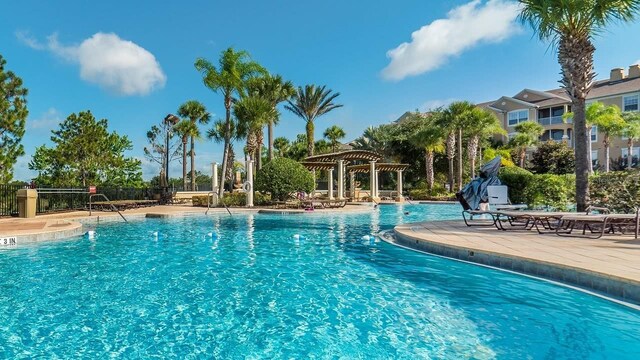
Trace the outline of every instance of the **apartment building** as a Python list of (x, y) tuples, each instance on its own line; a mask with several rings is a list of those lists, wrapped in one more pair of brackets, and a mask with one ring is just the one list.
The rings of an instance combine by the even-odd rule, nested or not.
[[(530, 120), (536, 121), (544, 127), (545, 133), (541, 136), (541, 140), (565, 141), (573, 147), (573, 125), (570, 119), (563, 121), (563, 115), (571, 110), (571, 103), (563, 88), (544, 91), (525, 89), (512, 96), (504, 96), (494, 101), (478, 104), (491, 110), (497, 115), (508, 135), (498, 137), (505, 143), (516, 134), (515, 127), (518, 123)], [(598, 101), (608, 105), (614, 104), (624, 111), (640, 111), (640, 65), (631, 65), (628, 70), (617, 68), (612, 70), (608, 79), (596, 81), (587, 99), (587, 104)], [(596, 126), (591, 132), (592, 150), (591, 158), (596, 165), (604, 159), (604, 151), (601, 137)], [(615, 161), (621, 158), (626, 160), (628, 155), (627, 140), (623, 138), (614, 138), (610, 150), (611, 159)], [(634, 164), (640, 157), (640, 144), (633, 148)]]

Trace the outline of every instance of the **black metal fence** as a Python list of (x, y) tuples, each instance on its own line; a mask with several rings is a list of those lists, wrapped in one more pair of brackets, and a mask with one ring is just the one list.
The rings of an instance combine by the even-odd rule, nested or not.
[[(39, 188), (37, 203), (37, 213), (41, 214), (59, 211), (65, 211), (85, 209), (89, 200), (89, 195), (86, 189), (82, 189), (60, 188), (56, 189), (46, 188)], [(103, 194), (112, 201), (123, 200), (158, 200), (163, 193), (163, 189), (150, 187), (146, 188), (97, 187), (96, 192)], [(25, 187), (22, 185), (0, 185), (0, 216), (12, 216), (16, 215), (18, 211), (17, 198), (17, 191)], [(211, 191), (211, 184), (200, 184), (195, 188), (199, 191)], [(173, 187), (169, 189), (172, 192), (183, 191), (181, 187)]]
[(0, 216), (11, 216), (18, 213), (18, 209), (17, 200), (17, 191), (25, 187), (22, 185), (0, 185)]

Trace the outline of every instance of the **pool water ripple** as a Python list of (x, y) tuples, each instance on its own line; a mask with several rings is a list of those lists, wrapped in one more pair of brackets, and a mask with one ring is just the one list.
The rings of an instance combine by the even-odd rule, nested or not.
[(396, 223), (457, 218), (460, 210), (455, 206), (435, 205), (382, 206), (373, 213), (332, 215), (316, 214), (308, 216), (242, 215), (189, 216), (169, 220), (155, 219), (97, 225), (95, 238), (36, 244), (0, 252), (0, 358), (110, 358), (299, 358), (550, 359), (632, 359), (640, 357), (640, 315), (637, 311), (570, 289), (516, 275), (408, 251), (363, 236), (392, 228)]

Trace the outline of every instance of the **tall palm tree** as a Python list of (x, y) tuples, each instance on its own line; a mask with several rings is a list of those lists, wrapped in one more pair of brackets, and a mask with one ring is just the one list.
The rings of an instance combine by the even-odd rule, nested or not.
[[(233, 141), (240, 140), (241, 136), (239, 133), (235, 122), (231, 122), (231, 127), (227, 129), (227, 125), (226, 121), (219, 119), (214, 122), (211, 128), (207, 130), (206, 136), (208, 138), (216, 143), (223, 143), (228, 139), (230, 140), (227, 152), (227, 157), (229, 164), (233, 165), (235, 160), (235, 153), (233, 147)], [(233, 166), (229, 166), (222, 171), (221, 178), (220, 187), (224, 188), (225, 181), (233, 181), (233, 177), (234, 171)]]
[(266, 98), (258, 96), (253, 95), (242, 98), (233, 105), (233, 112), (238, 122), (239, 135), (246, 137), (247, 143), (247, 152), (256, 162), (256, 167), (260, 168), (261, 155), (260, 154), (263, 142), (263, 135), (262, 128), (275, 119), (279, 118), (279, 113)]
[(600, 102), (594, 102), (588, 106), (586, 111), (587, 116), (591, 118), (587, 121), (598, 127), (598, 132), (603, 134), (603, 144), (605, 151), (605, 172), (610, 172), (610, 153), (611, 137), (614, 136), (621, 135), (624, 129), (625, 123), (620, 110), (616, 105), (609, 105), (607, 106)]
[(201, 132), (197, 125), (205, 125), (209, 123), (211, 116), (203, 104), (195, 100), (189, 100), (180, 106), (177, 112), (180, 117), (188, 119), (194, 126), (191, 127), (192, 132), (190, 135), (191, 144), (190, 145), (190, 161), (191, 183), (191, 191), (195, 190), (195, 139), (201, 137)]
[(589, 202), (589, 189), (588, 178), (590, 165), (588, 151), (591, 139), (587, 134), (587, 128), (585, 112), (585, 104), (586, 98), (592, 87), (595, 76), (593, 60), (594, 53), (593, 36), (615, 21), (631, 22), (640, 9), (640, 2), (636, 0), (519, 0), (523, 10), (518, 18), (524, 23), (530, 24), (541, 40), (550, 40), (557, 48), (562, 77), (561, 83), (572, 102), (576, 165), (576, 202), (578, 211), (585, 210)]
[[(231, 144), (232, 125), (231, 108), (234, 100), (234, 96), (240, 96), (244, 95), (247, 82), (252, 77), (266, 73), (265, 69), (257, 63), (251, 60), (249, 54), (245, 51), (235, 51), (232, 47), (221, 52), (218, 68), (204, 58), (198, 58), (195, 63), (195, 67), (203, 76), (203, 81), (206, 86), (215, 92), (221, 92), (224, 99), (224, 105), (226, 113), (225, 121), (223, 162), (222, 163), (222, 179), (221, 184), (224, 185), (224, 179), (228, 166), (228, 155)], [(220, 186), (218, 197), (223, 198), (224, 186)]]
[[(474, 108), (474, 105), (466, 101), (457, 101), (452, 103), (445, 109), (436, 109), (435, 113), (441, 112), (441, 116), (437, 116), (437, 126), (441, 127), (447, 133), (446, 148), (447, 157), (449, 162), (449, 183), (450, 191), (454, 191), (456, 183), (456, 173), (454, 161), (457, 153), (458, 157), (457, 182), (458, 189), (462, 189), (462, 168), (463, 164), (462, 153), (462, 133), (465, 126), (464, 121), (464, 114)], [(456, 144), (458, 148), (456, 151)]]
[(467, 143), (467, 154), (470, 164), (470, 173), (472, 178), (475, 178), (476, 160), (477, 154), (481, 139), (489, 137), (496, 134), (501, 134), (506, 135), (507, 133), (502, 127), (498, 119), (493, 112), (482, 108), (474, 107), (474, 108), (466, 112), (462, 115), (465, 126), (464, 130), (467, 136), (469, 137)]
[[(278, 104), (291, 98), (296, 92), (294, 85), (291, 81), (284, 81), (280, 75), (268, 75), (256, 78), (249, 82), (249, 92), (267, 99), (275, 110)], [(267, 126), (268, 128), (268, 159), (270, 162), (273, 158), (273, 150), (274, 146), (273, 129), (274, 125), (277, 125), (278, 117), (270, 120)]]
[(285, 105), (285, 108), (304, 120), (306, 123), (307, 147), (307, 156), (313, 156), (314, 150), (314, 122), (316, 118), (325, 114), (335, 109), (344, 106), (333, 102), (341, 93), (332, 93), (332, 90), (326, 88), (326, 86), (307, 85), (304, 87), (298, 87), (297, 92), (293, 95), (293, 99), (288, 101), (288, 105)]
[(286, 154), (290, 145), (290, 141), (287, 138), (283, 137), (278, 137), (274, 139), (274, 149), (276, 150), (279, 157), (285, 157)]
[(425, 150), (425, 158), (426, 178), (429, 191), (433, 189), (434, 181), (434, 158), (436, 153), (442, 153), (445, 149), (444, 142), (447, 134), (442, 127), (437, 126), (435, 119), (431, 118), (426, 121), (422, 122), (416, 130), (415, 134), (408, 140), (415, 146)]
[(332, 152), (336, 152), (340, 140), (346, 137), (345, 130), (335, 124), (324, 131), (323, 136), (331, 143)]
[(525, 167), (526, 153), (527, 148), (538, 143), (540, 137), (544, 132), (543, 126), (534, 121), (524, 121), (515, 126), (517, 134), (510, 140), (510, 145), (518, 149), (519, 161), (519, 165), (522, 169)]
[[(189, 120), (186, 119), (181, 121), (173, 127), (173, 131), (180, 137), (182, 144), (182, 168), (183, 186), (183, 190), (186, 191), (187, 189), (187, 147), (188, 139), (196, 134), (199, 130), (195, 124)], [(192, 179), (193, 181), (193, 174)]]
[(622, 115), (625, 121), (625, 127), (623, 133), (627, 138), (627, 169), (630, 170), (632, 169), (633, 157), (633, 148), (634, 142), (640, 140), (640, 113), (636, 112), (624, 112)]

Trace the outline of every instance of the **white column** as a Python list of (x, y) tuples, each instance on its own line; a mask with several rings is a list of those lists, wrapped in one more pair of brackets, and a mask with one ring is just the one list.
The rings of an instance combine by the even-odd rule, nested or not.
[(378, 179), (380, 176), (380, 172), (377, 168), (376, 170), (376, 198), (379, 198), (380, 196), (380, 184), (378, 184)]
[(247, 178), (246, 182), (248, 185), (246, 188), (246, 206), (248, 207), (252, 207), (254, 206), (253, 201), (253, 162), (251, 159), (251, 157), (247, 157), (246, 164), (245, 163), (246, 169)]
[(218, 163), (214, 162), (212, 164), (212, 192), (217, 192), (218, 188), (218, 171), (217, 164)]
[(327, 171), (328, 177), (328, 196), (329, 200), (333, 200), (334, 199), (333, 186), (333, 175), (334, 169), (331, 169)]
[(352, 201), (356, 201), (357, 200), (356, 198), (355, 179), (355, 172), (351, 172), (349, 173), (350, 177), (350, 196)]
[(341, 159), (337, 161), (338, 169), (338, 175), (337, 173), (338, 179), (337, 186), (338, 190), (337, 199), (340, 200), (344, 199), (344, 160)]
[(376, 186), (376, 178), (375, 161), (370, 161), (370, 196), (373, 198), (377, 197), (376, 196), (375, 192)]
[(397, 173), (397, 188), (398, 196), (396, 197), (396, 201), (399, 202), (404, 202), (403, 191), (403, 170), (399, 170)]

